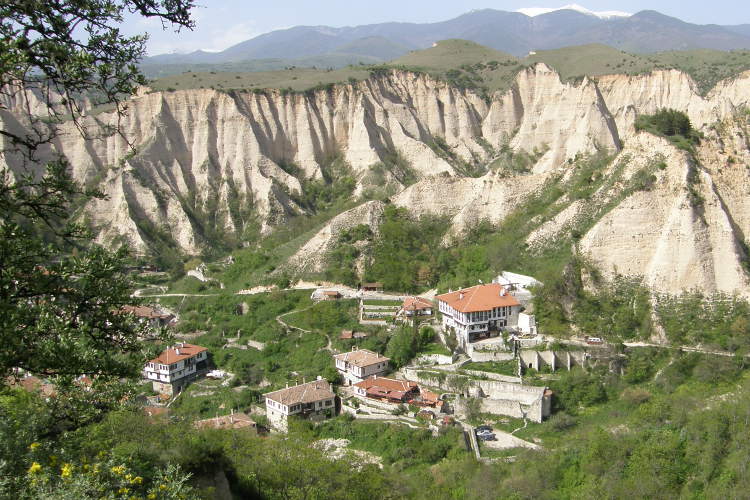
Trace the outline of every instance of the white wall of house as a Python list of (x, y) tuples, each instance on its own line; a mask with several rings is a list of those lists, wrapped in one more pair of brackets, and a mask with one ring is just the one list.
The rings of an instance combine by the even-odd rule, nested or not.
[(439, 310), (442, 314), (442, 325), (444, 329), (452, 328), (456, 333), (459, 345), (465, 349), (469, 341), (469, 337), (471, 333), (480, 333), (487, 332), (493, 323), (498, 329), (513, 329), (518, 328), (519, 315), (521, 306), (507, 306), (497, 307), (490, 310), (467, 313), (459, 312), (442, 300), (438, 300)]
[(270, 424), (278, 430), (287, 431), (288, 417), (294, 415), (303, 413), (315, 415), (319, 415), (330, 409), (335, 413), (335, 397), (320, 400), (305, 404), (300, 403), (289, 405), (283, 404), (266, 397), (266, 414)]
[(203, 351), (194, 356), (168, 365), (150, 362), (144, 367), (144, 378), (153, 382), (153, 389), (158, 392), (162, 392), (171, 394), (173, 390), (180, 390), (184, 385), (180, 383), (183, 378), (195, 376), (197, 369), (197, 363), (207, 360), (207, 351)]
[(536, 334), (537, 332), (536, 324), (535, 320), (535, 316), (524, 313), (519, 313), (518, 318), (518, 329), (522, 332), (526, 334)]
[(388, 361), (383, 358), (383, 361), (362, 367), (349, 363), (343, 360), (336, 359), (336, 366), (338, 370), (347, 383), (352, 384), (360, 382), (369, 377), (375, 375), (379, 375), (385, 373), (388, 369)]

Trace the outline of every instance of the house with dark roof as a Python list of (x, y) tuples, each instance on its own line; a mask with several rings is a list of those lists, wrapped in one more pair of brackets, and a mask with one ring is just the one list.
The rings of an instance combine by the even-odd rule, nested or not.
[(363, 283), (361, 287), (363, 291), (366, 291), (379, 292), (383, 290), (383, 284), (380, 282), (371, 282), (369, 283)]
[(289, 416), (297, 416), (314, 420), (320, 420), (334, 416), (336, 411), (335, 395), (330, 384), (319, 376), (315, 381), (301, 384), (264, 394), (266, 405), (266, 414), (272, 427), (278, 430), (287, 431)]
[(186, 343), (179, 343), (174, 346), (166, 349), (157, 357), (146, 363), (143, 373), (144, 378), (152, 382), (153, 389), (160, 393), (172, 395), (180, 392), (193, 380), (204, 374), (208, 371), (208, 349), (204, 347)]
[(444, 330), (451, 330), (455, 332), (459, 346), (465, 350), (472, 342), (499, 335), (499, 331), (517, 328), (521, 304), (502, 284), (494, 283), (480, 285), (436, 296), (438, 303), (438, 309), (442, 315), (442, 325)]

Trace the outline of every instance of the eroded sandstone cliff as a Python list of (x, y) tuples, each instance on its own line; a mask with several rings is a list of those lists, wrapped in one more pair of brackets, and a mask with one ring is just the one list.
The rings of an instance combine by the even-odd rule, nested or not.
[[(307, 180), (323, 178), (333, 158), (346, 163), (357, 182), (355, 196), (367, 191), (373, 166), (398, 158), (418, 181), (411, 185), (385, 167), (376, 182), (399, 188), (391, 201), (416, 213), (437, 213), (451, 216), (454, 236), (480, 218), (498, 222), (551, 179), (564, 179), (575, 157), (603, 149), (616, 155), (612, 168), (626, 157), (629, 163), (618, 171), (624, 183), (650, 162), (663, 161), (667, 168), (657, 171), (654, 188), (625, 194), (622, 186), (593, 195), (596, 202), (617, 204), (600, 215), (581, 240), (581, 248), (606, 270), (645, 275), (655, 288), (670, 291), (696, 285), (710, 290), (748, 290), (743, 266), (750, 223), (747, 118), (741, 111), (750, 97), (750, 73), (721, 83), (704, 98), (688, 76), (677, 71), (659, 71), (639, 76), (612, 75), (568, 84), (543, 63), (519, 72), (510, 91), (487, 98), (422, 75), (394, 70), (362, 82), (306, 93), (195, 90), (143, 93), (129, 101), (127, 115), (118, 123), (122, 134), (85, 142), (70, 123), (53, 146), (69, 158), (77, 180), (101, 187), (109, 197), (84, 207), (84, 217), (98, 228), (99, 242), (126, 241), (135, 251), (146, 252), (155, 237), (172, 243), (187, 253), (197, 253), (214, 239), (230, 235), (238, 241), (249, 225), (260, 223), (262, 231), (269, 231), (292, 216), (310, 211), (297, 197)], [(707, 136), (694, 159), (660, 139), (634, 131), (635, 116), (665, 107), (683, 110)], [(376, 201), (339, 215), (297, 253), (292, 262), (317, 269), (340, 228), (365, 223), (376, 225), (382, 207)], [(541, 244), (589, 210), (586, 200), (571, 200), (556, 216), (529, 235), (528, 244)], [(537, 160), (530, 172), (512, 174), (489, 167), (501, 150), (528, 151)], [(114, 114), (103, 113), (85, 118), (92, 129), (117, 121)], [(8, 125), (15, 102), (0, 117)]]

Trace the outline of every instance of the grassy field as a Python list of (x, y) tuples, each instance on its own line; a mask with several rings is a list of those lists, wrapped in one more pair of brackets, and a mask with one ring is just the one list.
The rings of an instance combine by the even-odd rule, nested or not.
[[(701, 93), (706, 93), (720, 80), (730, 78), (750, 69), (750, 50), (727, 51), (699, 50), (650, 54), (633, 54), (600, 44), (585, 45), (552, 50), (537, 51), (523, 59), (468, 41), (455, 39), (441, 41), (430, 48), (413, 52), (385, 64), (375, 65), (356, 64), (337, 69), (290, 66), (286, 68), (266, 71), (223, 71), (219, 68), (209, 69), (195, 66), (181, 73), (154, 80), (151, 85), (154, 90), (172, 90), (201, 88), (221, 90), (244, 89), (282, 89), (287, 92), (300, 92), (364, 80), (373, 72), (393, 68), (422, 72), (461, 88), (471, 89), (485, 95), (509, 89), (519, 70), (542, 61), (559, 72), (563, 80), (577, 81), (586, 76), (594, 77), (609, 74), (637, 75), (657, 69), (675, 68), (686, 72), (695, 80)], [(254, 69), (267, 67), (256, 64), (247, 67)]]
[(292, 67), (288, 69), (269, 71), (247, 72), (223, 72), (219, 71), (199, 72), (187, 71), (183, 73), (160, 78), (151, 83), (152, 88), (159, 91), (170, 90), (179, 90), (203, 88), (228, 91), (234, 89), (290, 89), (294, 91), (304, 91), (329, 84), (341, 83), (363, 80), (369, 76), (369, 70), (364, 66), (351, 66), (334, 70)]
[(513, 376), (517, 376), (518, 372), (518, 360), (513, 360), (498, 362), (470, 362), (463, 365), (462, 368), (467, 370), (482, 371), (501, 374), (502, 375)]
[(558, 71), (564, 80), (579, 80), (586, 76), (593, 77), (610, 74), (638, 75), (654, 70), (674, 68), (685, 72), (693, 78), (702, 94), (706, 93), (723, 79), (730, 78), (750, 69), (750, 50), (725, 51), (709, 50), (674, 51), (651, 54), (632, 54), (603, 45), (593, 44), (552, 50), (539, 51), (523, 60), (527, 63), (543, 62)]
[(363, 304), (367, 306), (386, 306), (399, 307), (402, 305), (402, 301), (394, 300), (386, 300), (368, 299), (363, 300)]

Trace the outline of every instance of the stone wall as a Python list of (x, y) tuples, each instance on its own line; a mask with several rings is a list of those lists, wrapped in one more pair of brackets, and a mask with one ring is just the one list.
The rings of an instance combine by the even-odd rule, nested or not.
[(413, 361), (417, 364), (432, 364), (443, 365), (452, 364), (455, 360), (455, 356), (450, 355), (434, 354), (426, 354), (418, 357)]
[(588, 357), (588, 353), (581, 351), (547, 351), (521, 350), (519, 354), (524, 368), (531, 368), (538, 371), (541, 367), (548, 367), (553, 371), (560, 369), (570, 370), (574, 366), (584, 366)]
[(475, 349), (471, 351), (471, 361), (476, 362), (489, 362), (493, 361), (497, 362), (510, 360), (514, 358), (513, 354), (509, 352), (499, 351), (479, 351)]
[[(411, 367), (402, 369), (406, 377), (421, 384), (436, 386), (447, 392), (464, 392), (463, 396), (474, 397), (481, 399), (481, 411), (491, 413), (519, 418), (525, 417), (535, 422), (540, 422), (550, 414), (551, 408), (550, 396), (545, 394), (546, 388), (496, 380), (479, 380), (463, 377), (469, 383), (466, 391), (456, 391), (451, 384), (451, 377), (462, 377), (457, 374), (445, 374), (445, 378), (441, 381), (429, 377), (421, 370)], [(456, 402), (456, 413), (465, 415), (465, 409), (462, 405), (465, 397)]]

